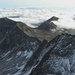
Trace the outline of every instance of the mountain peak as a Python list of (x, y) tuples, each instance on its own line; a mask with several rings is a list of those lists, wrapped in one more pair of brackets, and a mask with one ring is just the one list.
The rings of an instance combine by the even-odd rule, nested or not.
[(56, 26), (52, 21), (58, 21), (59, 18), (54, 16), (52, 17), (46, 21), (41, 24), (41, 25), (37, 28), (41, 30), (50, 31), (52, 29), (56, 29), (57, 28), (57, 24)]
[(47, 22), (56, 21), (58, 21), (59, 18), (55, 16), (52, 16), (51, 18), (47, 20)]
[(16, 25), (14, 24), (18, 23), (14, 21), (5, 17), (4, 18), (0, 18), (0, 26), (2, 26), (9, 27), (7, 26), (11, 27)]

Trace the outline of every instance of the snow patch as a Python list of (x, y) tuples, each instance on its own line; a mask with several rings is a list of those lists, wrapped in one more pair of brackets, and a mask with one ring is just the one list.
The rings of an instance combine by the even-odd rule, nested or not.
[(22, 71), (25, 65), (23, 65), (19, 67), (18, 68), (18, 63), (16, 67), (17, 67), (18, 70), (19, 68), (19, 71), (12, 75), (17, 75), (21, 74)]
[(4, 57), (10, 53), (10, 51), (9, 51), (2, 56), (3, 57)]
[(33, 52), (31, 50), (27, 55), (26, 59), (27, 58), (30, 58), (32, 56)]
[(10, 58), (5, 61), (9, 61), (13, 58)]
[(22, 51), (21, 57), (26, 57), (26, 59), (30, 58), (32, 56), (33, 52), (31, 51), (27, 51), (27, 50), (23, 52)]
[(20, 50), (17, 54), (17, 56), (21, 55), (22, 52)]

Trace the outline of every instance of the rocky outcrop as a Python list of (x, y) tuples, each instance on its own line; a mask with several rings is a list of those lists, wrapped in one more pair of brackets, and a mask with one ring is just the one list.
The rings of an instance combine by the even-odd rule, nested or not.
[(19, 75), (23, 69), (25, 65), (25, 64), (32, 55), (37, 49), (39, 46), (41, 42), (41, 41), (38, 40), (38, 38), (28, 36), (28, 35), (24, 33), (24, 31), (19, 28), (24, 26), (21, 25), (24, 25), (20, 22), (16, 22), (11, 20), (7, 18), (1, 18), (0, 21), (0, 75), (6, 75), (10, 74), (8, 75), (13, 75), (17, 73), (19, 70), (19, 74), (16, 75)]
[[(52, 40), (54, 37), (56, 37), (57, 35), (60, 34), (59, 30), (56, 30), (57, 27), (56, 25), (54, 25), (54, 23), (50, 21), (57, 20), (57, 17), (53, 17), (50, 20), (47, 20), (48, 25), (45, 25), (45, 23), (42, 24), (42, 26), (44, 26), (45, 25), (44, 29), (48, 28), (47, 29), (50, 29), (50, 31), (47, 30), (43, 30), (38, 28), (32, 28), (21, 22), (18, 22), (17, 25), (24, 33), (27, 34), (28, 36), (30, 36), (30, 37), (35, 37), (39, 39), (40, 41), (43, 41), (44, 39), (48, 41)], [(50, 22), (50, 25), (49, 25), (49, 22)], [(51, 26), (49, 27), (49, 26)], [(40, 25), (41, 26), (41, 25)], [(42, 28), (43, 28), (43, 27)], [(51, 29), (50, 28), (51, 28)]]
[[(45, 54), (46, 50), (45, 52), (44, 48), (48, 42), (45, 40), (40, 44), (40, 45), (38, 49), (37, 49), (29, 60), (26, 64), (23, 70), (23, 74), (25, 74), (26, 75), (29, 71), (30, 70), (37, 66), (38, 64), (38, 62), (39, 64), (42, 58)], [(43, 54), (42, 55), (42, 53), (43, 53)]]
[(58, 21), (59, 18), (54, 16), (52, 17), (46, 21), (41, 24), (38, 28), (39, 29), (47, 31), (51, 31), (52, 29), (56, 29), (57, 28), (57, 24), (56, 26), (52, 21)]
[[(46, 36), (46, 35), (53, 36), (51, 32), (51, 34), (47, 32), (44, 33), (44, 31), (37, 29), (33, 29), (29, 27), (25, 24), (21, 22), (16, 22), (11, 20), (7, 18), (1, 18), (0, 21), (0, 75), (75, 75), (75, 64), (74, 66), (75, 60), (75, 35), (71, 35), (66, 33), (64, 34), (59, 35), (54, 38), (54, 37), (51, 38), (51, 37), (49, 39), (47, 38), (45, 38), (49, 41), (43, 40)], [(40, 39), (40, 36), (43, 41), (42, 42), (38, 40), (39, 37)], [(58, 31), (56, 35), (59, 34)], [(48, 40), (52, 39), (51, 41)]]
[(57, 37), (50, 42), (49, 42), (45, 48), (47, 51), (45, 55), (40, 62), (32, 71), (29, 75), (74, 75), (75, 74), (75, 70), (74, 72), (75, 68), (75, 64), (74, 66), (75, 60), (74, 61), (75, 55), (75, 45), (74, 47), (75, 41), (75, 36), (74, 36), (67, 34), (63, 34), (58, 36)]

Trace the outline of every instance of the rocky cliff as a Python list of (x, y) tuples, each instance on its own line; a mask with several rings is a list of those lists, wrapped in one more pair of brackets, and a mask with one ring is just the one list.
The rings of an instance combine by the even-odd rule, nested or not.
[[(60, 34), (59, 36), (59, 34), (54, 38), (53, 36), (52, 40), (49, 41), (49, 38), (48, 41), (42, 39), (46, 38), (42, 36), (42, 35), (46, 36), (44, 32), (41, 30), (42, 33), (38, 32), (39, 33), (35, 32), (40, 30), (38, 29), (33, 29), (29, 27), (25, 24), (21, 22), (16, 22), (11, 20), (7, 18), (1, 18), (0, 21), (0, 75), (75, 75), (75, 35), (67, 34), (68, 33)], [(43, 41), (40, 41), (38, 37), (38, 36), (35, 35), (41, 35), (39, 36)], [(46, 32), (47, 34), (51, 36), (50, 33)]]
[[(41, 42), (41, 41), (38, 40), (38, 38), (28, 36), (28, 35), (24, 33), (24, 31), (19, 28), (22, 27), (23, 24), (19, 22), (16, 22), (6, 18), (1, 18), (0, 21), (0, 75), (12, 75), (16, 73), (18, 71), (20, 71), (19, 73), (21, 73), (21, 71), (22, 71), (24, 66), (25, 66), (25, 64), (32, 55), (37, 49), (39, 46)], [(18, 75), (20, 74), (16, 74)]]
[(44, 56), (40, 62), (32, 71), (29, 75), (75, 75), (75, 64), (74, 66), (75, 60), (75, 36), (67, 34), (63, 34), (58, 36), (47, 44), (44, 49), (46, 50), (46, 52)]

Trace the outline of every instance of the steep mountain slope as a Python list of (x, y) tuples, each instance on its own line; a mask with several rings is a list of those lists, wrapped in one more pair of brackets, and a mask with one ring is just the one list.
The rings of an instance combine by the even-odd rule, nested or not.
[[(24, 33), (20, 28), (22, 25), (22, 23), (20, 22), (16, 22), (11, 20), (7, 18), (1, 18), (0, 21), (0, 75), (15, 75), (15, 74), (18, 70), (20, 74), (23, 69), (25, 65), (25, 64), (35, 51), (36, 51), (40, 44), (41, 43), (37, 38), (31, 37)], [(17, 75), (19, 75), (18, 73)]]
[(52, 21), (58, 21), (59, 18), (54, 16), (52, 17), (46, 21), (41, 24), (38, 28), (39, 29), (47, 31), (51, 31), (52, 29), (56, 29), (57, 28), (57, 24), (56, 26)]
[[(43, 41), (44, 39), (48, 41), (52, 40), (53, 38), (59, 34), (60, 34), (59, 30), (57, 30), (57, 26), (53, 23), (50, 21), (54, 21), (58, 20), (58, 18), (53, 16), (53, 17), (48, 20), (41, 25), (39, 26), (43, 27), (41, 29), (37, 28), (32, 28), (21, 22), (18, 24), (17, 22), (18, 27), (25, 33), (29, 36), (36, 37), (40, 40)], [(49, 28), (51, 30), (46, 30), (46, 28)], [(44, 26), (45, 24), (45, 28)], [(47, 24), (46, 25), (46, 23), (47, 23)], [(50, 23), (50, 24), (49, 25), (49, 23)], [(44, 29), (44, 30), (43, 31), (43, 29)]]
[[(16, 22), (11, 20), (7, 18), (1, 18), (0, 21), (0, 75), (75, 75), (75, 63), (74, 65), (75, 61), (75, 35), (71, 35), (66, 33), (64, 34), (59, 35), (58, 36), (59, 32), (56, 34), (54, 32), (39, 30), (41, 29), (34, 29), (29, 27), (25, 24), (21, 22)], [(47, 38), (46, 37), (46, 35), (49, 35), (49, 37)], [(42, 42), (38, 40), (39, 39), (43, 40)], [(48, 42), (45, 40), (42, 39), (46, 39), (48, 40), (49, 42)], [(54, 34), (54, 37), (51, 38), (51, 36), (53, 36)], [(50, 34), (54, 33), (53, 35)], [(52, 40), (50, 39), (54, 39)], [(50, 41), (49, 40), (50, 40), (52, 41)]]
[(46, 52), (42, 59), (37, 65), (37, 66), (32, 69), (30, 74), (28, 75), (75, 75), (75, 64), (74, 66), (75, 62), (75, 36), (73, 35), (65, 34), (64, 34), (57, 36), (57, 37), (48, 43), (44, 48), (46, 51)]

